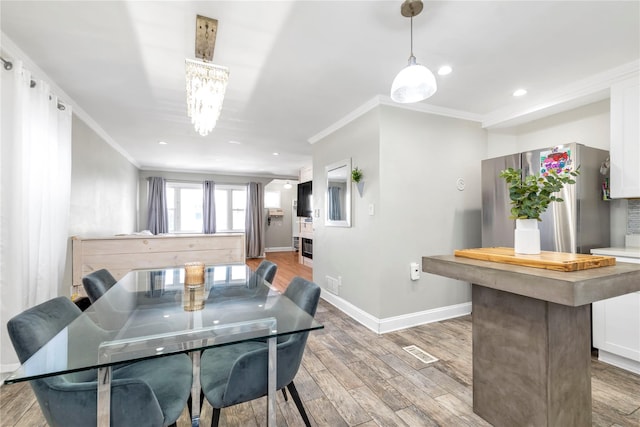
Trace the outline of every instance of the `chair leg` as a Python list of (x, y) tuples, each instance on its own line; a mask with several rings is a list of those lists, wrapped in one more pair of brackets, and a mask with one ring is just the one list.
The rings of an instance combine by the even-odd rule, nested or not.
[(311, 425), (303, 405), (293, 381), (286, 387), (289, 391), (304, 422), (306, 427), (311, 427)]
[(283, 394), (285, 402), (286, 401), (288, 401), (288, 396), (286, 390), (286, 388), (282, 388), (281, 390)]
[(219, 408), (213, 408), (213, 412), (212, 416), (211, 427), (218, 427), (219, 422), (220, 418), (221, 409)]

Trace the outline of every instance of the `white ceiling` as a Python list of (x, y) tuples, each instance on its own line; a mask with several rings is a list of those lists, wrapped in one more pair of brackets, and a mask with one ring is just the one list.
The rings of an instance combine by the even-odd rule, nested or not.
[[(70, 98), (67, 102), (101, 127), (104, 135), (142, 169), (185, 170), (287, 177), (296, 176), (299, 168), (312, 162), (309, 140), (376, 97), (385, 104), (393, 77), (406, 64), (409, 54), (409, 19), (401, 17), (399, 1), (0, 1), (3, 57), (21, 50)], [(428, 110), (448, 111), (481, 121), (486, 126), (500, 124), (546, 106), (606, 96), (606, 83), (630, 70), (637, 70), (640, 56), (640, 1), (470, 1), (426, 1), (423, 13), (414, 18), (414, 52), (419, 62), (436, 71), (440, 65), (451, 64), (454, 73), (438, 78), (439, 92), (416, 107)], [(230, 67), (230, 80), (218, 126), (207, 137), (198, 136), (186, 115), (184, 58), (194, 58), (196, 14), (218, 19), (219, 25), (213, 63)], [(522, 86), (530, 92), (523, 98), (514, 98), (511, 93)]]

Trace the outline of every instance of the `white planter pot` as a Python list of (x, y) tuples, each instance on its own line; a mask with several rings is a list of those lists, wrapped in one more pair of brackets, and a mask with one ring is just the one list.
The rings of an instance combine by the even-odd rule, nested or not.
[(516, 254), (540, 254), (540, 232), (538, 228), (538, 220), (534, 219), (516, 219), (516, 228), (514, 232), (514, 250)]

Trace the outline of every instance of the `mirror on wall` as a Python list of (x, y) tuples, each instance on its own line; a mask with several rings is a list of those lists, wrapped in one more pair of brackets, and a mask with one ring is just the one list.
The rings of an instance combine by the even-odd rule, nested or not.
[(327, 190), (326, 191), (326, 205), (325, 203), (326, 218), (325, 225), (339, 227), (351, 227), (351, 158), (328, 165), (325, 169)]

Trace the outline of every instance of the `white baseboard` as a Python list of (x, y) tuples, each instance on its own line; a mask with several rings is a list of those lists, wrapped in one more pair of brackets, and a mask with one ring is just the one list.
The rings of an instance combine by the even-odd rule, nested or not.
[(4, 384), (4, 380), (8, 377), (16, 370), (20, 367), (20, 363), (10, 363), (8, 364), (0, 364), (0, 385)]
[(321, 297), (325, 300), (377, 334), (381, 334), (434, 322), (467, 315), (472, 312), (472, 306), (471, 302), (459, 304), (398, 316), (381, 319), (375, 317), (357, 307), (336, 295), (322, 288)]
[(640, 362), (635, 360), (624, 357), (598, 349), (598, 360), (639, 375), (640, 375)]
[(294, 251), (294, 248), (290, 246), (291, 247), (279, 247), (265, 248), (265, 252), (283, 252)]

